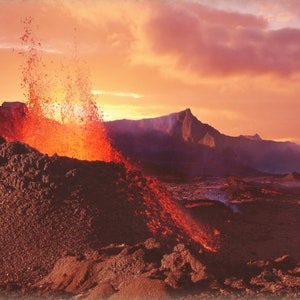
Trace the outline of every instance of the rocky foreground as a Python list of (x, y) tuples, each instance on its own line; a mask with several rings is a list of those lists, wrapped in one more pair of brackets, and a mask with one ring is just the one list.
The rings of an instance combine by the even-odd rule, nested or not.
[[(165, 299), (180, 298), (184, 299), (237, 297), (250, 298), (255, 297), (266, 298), (270, 297), (295, 298), (300, 297), (300, 263), (290, 256), (286, 255), (271, 259), (241, 261), (234, 265), (220, 259), (220, 255), (209, 253), (191, 241), (171, 218), (164, 218), (166, 214), (159, 214), (164, 208), (147, 187), (147, 180), (139, 172), (126, 170), (121, 164), (80, 161), (64, 157), (44, 155), (24, 144), (17, 142), (7, 143), (1, 138), (0, 148), (0, 299), (14, 298), (29, 299), (47, 298), (52, 299)], [(162, 226), (151, 232), (153, 224)]]
[(22, 285), (17, 282), (1, 282), (1, 299), (11, 298), (34, 299), (39, 297), (53, 299), (172, 299), (197, 299), (202, 298), (209, 299), (240, 298), (247, 299), (258, 298), (262, 299), (277, 298), (290, 299), (299, 297), (300, 281), (300, 265), (291, 256), (283, 256), (273, 260), (250, 261), (241, 268), (237, 274), (233, 275), (220, 264), (217, 269), (210, 265), (204, 254), (194, 253), (184, 244), (178, 244), (170, 251), (166, 251), (156, 239), (150, 238), (143, 243), (139, 243), (133, 246), (113, 244), (85, 255), (74, 255), (64, 252), (49, 274), (34, 284)]

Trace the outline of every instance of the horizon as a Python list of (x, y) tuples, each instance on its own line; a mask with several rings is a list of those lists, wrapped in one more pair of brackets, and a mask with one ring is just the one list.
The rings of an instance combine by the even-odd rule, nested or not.
[(295, 0), (283, 1), (259, 0), (250, 0), (245, 4), (238, 0), (226, 1), (193, 0), (157, 1), (98, 1), (94, 0), (84, 1), (17, 1), (0, 1), (0, 61), (6, 76), (0, 76), (0, 102), (25, 101), (21, 87), (21, 70), (22, 58), (19, 52), (23, 50), (20, 38), (24, 32), (24, 18), (32, 16), (34, 33), (41, 45), (40, 51), (50, 73), (74, 57), (74, 51), (84, 63), (90, 75), (91, 91), (106, 120), (152, 118), (183, 110), (188, 106), (200, 121), (210, 125), (227, 135), (233, 136), (258, 134), (264, 139), (278, 141), (291, 141), (300, 144), (300, 134), (298, 130), (300, 123), (298, 116), (300, 87), (300, 2)]

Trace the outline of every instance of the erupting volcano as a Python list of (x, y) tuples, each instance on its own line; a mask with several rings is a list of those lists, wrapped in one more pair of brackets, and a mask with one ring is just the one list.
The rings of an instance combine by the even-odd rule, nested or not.
[[(277, 17), (292, 11), (290, 4), (275, 6), (257, 6), (259, 1), (253, 0), (250, 10), (263, 12), (258, 16), (249, 13), (241, 6), (236, 10), (215, 1), (176, 0), (172, 1), (81, 1), (29, 1), (0, 1), (0, 58), (2, 63), (0, 117), (0, 299), (103, 299), (184, 300), (238, 298), (300, 298), (300, 145), (285, 140), (297, 141), (299, 135), (295, 130), (295, 109), (289, 110), (298, 100), (296, 79), (300, 68), (295, 62), (300, 51), (299, 43), (300, 31), (294, 20), (284, 27), (271, 21), (269, 9)], [(281, 102), (289, 104), (283, 112), (279, 106)], [(107, 110), (104, 115), (99, 103)], [(268, 119), (274, 111), (274, 120)], [(249, 110), (249, 98), (253, 107)]]
[[(14, 132), (12, 136), (17, 136), (20, 141), (27, 144), (41, 152), (50, 156), (54, 154), (89, 161), (100, 161), (120, 163), (126, 166), (128, 172), (137, 169), (131, 164), (121, 154), (111, 146), (106, 130), (92, 93), (88, 75), (81, 66), (78, 59), (74, 59), (75, 65), (72, 73), (62, 74), (63, 80), (54, 80), (47, 75), (46, 67), (39, 52), (40, 43), (36, 41), (32, 28), (32, 20), (28, 19), (24, 22), (25, 32), (21, 39), (25, 49), (22, 53), (25, 60), (22, 69), (22, 85), (25, 91), (27, 110), (21, 126), (17, 127), (20, 132)], [(214, 234), (215, 230), (208, 228), (203, 228), (186, 214), (170, 197), (166, 190), (162, 188), (157, 180), (145, 178), (142, 185), (139, 177), (131, 177), (129, 184), (139, 191), (144, 203), (142, 207), (135, 207), (135, 216), (144, 216), (148, 229), (153, 235), (167, 238), (173, 236), (177, 241), (186, 240), (199, 244), (209, 251), (215, 252), (218, 248), (218, 236)], [(13, 138), (7, 137), (8, 141)], [(128, 201), (132, 201), (129, 196)]]

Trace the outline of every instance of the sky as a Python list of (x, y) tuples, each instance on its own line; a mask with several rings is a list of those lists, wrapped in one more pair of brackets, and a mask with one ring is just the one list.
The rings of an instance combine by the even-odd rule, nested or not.
[(42, 43), (39, 50), (44, 60), (63, 65), (76, 53), (88, 68), (92, 92), (106, 119), (136, 119), (159, 116), (191, 108), (193, 114), (202, 122), (210, 124), (224, 134), (235, 136), (242, 134), (252, 135), (258, 133), (263, 139), (290, 140), (300, 144), (300, 11), (300, 1), (294, 0), (122, 0), (0, 0), (0, 103), (6, 101), (25, 101), (24, 92), (21, 88), (21, 74), (22, 56), (18, 53), (24, 49), (20, 39), (24, 32), (24, 20), (30, 16), (33, 20), (33, 28), (36, 38)]

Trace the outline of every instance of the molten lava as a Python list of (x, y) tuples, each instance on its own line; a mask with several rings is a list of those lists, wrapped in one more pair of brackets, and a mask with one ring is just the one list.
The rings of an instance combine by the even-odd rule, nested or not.
[[(24, 21), (25, 27), (25, 32), (21, 39), (27, 50), (22, 53), (25, 59), (22, 74), (28, 110), (20, 133), (18, 133), (19, 139), (42, 152), (51, 155), (55, 153), (61, 156), (66, 156), (84, 160), (95, 160), (123, 162), (129, 169), (133, 169), (120, 153), (114, 149), (111, 145), (101, 117), (96, 106), (87, 75), (75, 63), (75, 70), (65, 75), (65, 81), (54, 84), (50, 80), (45, 71), (45, 67), (37, 50), (40, 45), (33, 37), (31, 19)], [(169, 195), (156, 180), (143, 178), (144, 182), (140, 183), (140, 177), (130, 179), (135, 191), (138, 189), (145, 204), (143, 209), (137, 207), (136, 213), (145, 217), (149, 231), (155, 235), (162, 237), (175, 236), (177, 240), (187, 239), (201, 245), (206, 249), (213, 252), (218, 251), (217, 233), (209, 228), (203, 227), (192, 219), (173, 201)]]
[[(66, 74), (64, 82), (57, 82), (53, 84), (53, 79), (51, 80), (46, 72), (43, 72), (45, 68), (38, 51), (40, 44), (35, 40), (32, 29), (31, 18), (24, 21), (25, 28), (25, 32), (21, 39), (23, 44), (28, 50), (22, 53), (25, 59), (22, 72), (23, 78), (23, 86), (27, 100), (28, 111), (23, 125), (23, 129), (21, 135), (21, 140), (42, 152), (51, 155), (55, 154), (87, 160), (120, 161), (120, 154), (112, 148), (110, 143), (100, 115), (91, 92), (88, 75), (75, 65), (75, 69), (70, 74)], [(53, 91), (60, 91), (58, 92), (53, 95)]]
[[(207, 227), (205, 227), (198, 222), (197, 223), (182, 210), (176, 202), (172, 201), (170, 196), (162, 187), (157, 180), (151, 179), (147, 179), (147, 186), (154, 197), (158, 201), (157, 205), (153, 203), (153, 197), (151, 200), (148, 195), (151, 193), (147, 193), (144, 198), (152, 213), (152, 218), (148, 226), (151, 232), (156, 235), (160, 232), (163, 235), (173, 234), (167, 224), (170, 223), (170, 219), (174, 222), (175, 226), (181, 230), (178, 233), (178, 240), (185, 238), (203, 246), (207, 250), (216, 253), (219, 247), (219, 243), (215, 233), (216, 229), (213, 230)], [(157, 218), (153, 218), (155, 215), (155, 211), (157, 214)]]

